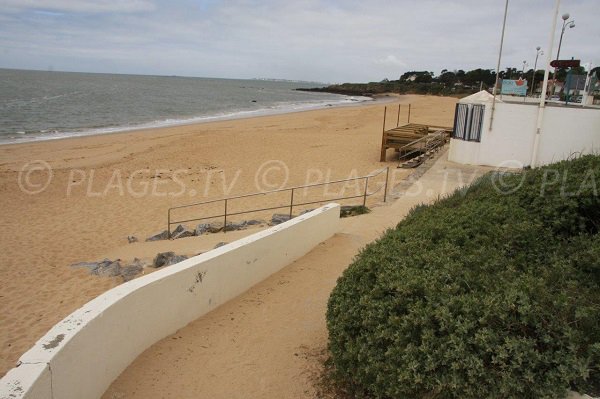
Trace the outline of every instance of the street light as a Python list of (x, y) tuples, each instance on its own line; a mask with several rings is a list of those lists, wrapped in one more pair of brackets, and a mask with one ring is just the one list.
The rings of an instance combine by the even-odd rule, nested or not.
[(527, 65), (527, 61), (525, 59), (523, 62), (523, 66), (521, 76), (521, 78), (524, 77), (524, 70)]
[(537, 66), (538, 58), (539, 56), (544, 54), (540, 46), (537, 46), (536, 49), (536, 56), (533, 70), (532, 77), (532, 82), (531, 91), (530, 95), (533, 96), (535, 83), (535, 77)]
[(563, 23), (557, 53), (557, 58), (555, 59), (559, 60), (560, 58), (560, 53), (562, 41), (565, 30), (567, 26), (570, 28), (574, 28), (575, 26), (575, 22), (574, 20), (568, 21), (569, 17), (570, 19), (570, 13), (566, 13), (562, 15)]
[[(556, 59), (559, 60), (560, 53), (562, 42), (563, 37), (566, 27), (573, 28), (575, 27), (575, 20), (570, 20), (569, 22), (570, 14), (566, 13), (562, 15), (563, 23), (559, 42)], [(550, 92), (550, 96), (554, 94), (554, 89), (557, 76), (556, 75), (557, 68), (555, 66), (554, 71), (553, 80), (552, 84), (552, 88)]]

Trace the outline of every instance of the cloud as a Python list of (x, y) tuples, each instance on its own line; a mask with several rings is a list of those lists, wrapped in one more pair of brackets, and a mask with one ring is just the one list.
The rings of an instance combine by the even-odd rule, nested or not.
[[(384, 0), (313, 0), (293, 1), (271, 0), (131, 0), (127, 1), (7, 0), (0, 1), (0, 67), (44, 69), (51, 65), (57, 70), (69, 70), (240, 78), (267, 77), (333, 82), (356, 81), (378, 81), (384, 78), (396, 78), (408, 70), (426, 70), (438, 73), (443, 69), (495, 68), (505, 4), (496, 0), (399, 0), (392, 2)], [(538, 44), (546, 52), (553, 9), (546, 0), (528, 0), (510, 5), (501, 67), (519, 67), (525, 59), (532, 66)], [(600, 64), (596, 41), (600, 34), (600, 26), (597, 22), (597, 0), (563, 0), (561, 12), (568, 11), (577, 22), (577, 27), (565, 32), (560, 56), (578, 58)], [(553, 54), (557, 53), (558, 33)], [(540, 58), (538, 66), (546, 61)]]
[(408, 65), (406, 63), (395, 56), (393, 55), (387, 55), (386, 57), (374, 60), (374, 63), (382, 65), (391, 66), (389, 65), (394, 66), (405, 67)]
[(154, 4), (147, 0), (0, 0), (0, 7), (6, 10), (18, 11), (31, 10), (49, 10), (67, 13), (113, 13), (151, 11), (155, 9)]

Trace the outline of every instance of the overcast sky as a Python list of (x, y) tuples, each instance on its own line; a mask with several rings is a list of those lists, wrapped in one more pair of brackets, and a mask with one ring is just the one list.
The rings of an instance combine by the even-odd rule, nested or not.
[[(242, 78), (262, 77), (332, 82), (378, 81), (384, 78), (396, 79), (406, 70), (429, 70), (438, 74), (443, 69), (495, 68), (505, 0), (395, 0), (391, 1), (363, 0), (112, 0), (0, 0), (0, 67), (29, 69)], [(512, 66), (521, 68), (525, 59), (533, 67), (537, 45), (546, 51), (555, 0), (510, 0), (502, 67)], [(600, 65), (600, 0), (562, 0), (561, 13), (569, 12), (577, 25), (565, 33), (560, 58), (574, 58)], [(553, 53), (555, 56), (560, 30), (559, 25)]]

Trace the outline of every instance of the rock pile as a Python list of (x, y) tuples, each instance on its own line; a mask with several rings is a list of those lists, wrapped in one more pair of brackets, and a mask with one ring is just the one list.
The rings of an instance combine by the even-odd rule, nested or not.
[[(179, 225), (172, 231), (171, 236), (172, 239), (176, 239), (194, 236), (199, 236), (204, 234), (217, 233), (223, 231), (233, 231), (245, 229), (251, 226), (257, 226), (265, 223), (264, 221), (258, 220), (246, 220), (248, 221), (235, 222), (231, 222), (224, 228), (223, 223), (204, 223), (198, 224), (194, 230), (189, 229), (183, 225)], [(165, 230), (146, 239), (147, 242), (153, 241), (164, 240), (168, 239), (168, 231)]]
[(143, 272), (144, 267), (159, 268), (165, 266), (169, 266), (180, 262), (189, 258), (184, 255), (178, 255), (173, 252), (163, 252), (156, 255), (152, 264), (148, 264), (136, 257), (131, 264), (122, 266), (122, 259), (113, 260), (107, 259), (97, 262), (81, 262), (71, 265), (71, 267), (78, 268), (84, 268), (89, 270), (90, 274), (105, 277), (122, 277), (123, 281), (126, 282), (131, 280)]
[(165, 266), (169, 266), (180, 262), (184, 260), (188, 259), (187, 256), (181, 255), (177, 255), (173, 252), (165, 252), (157, 254), (153, 262), (152, 267), (159, 268)]
[(125, 281), (129, 281), (143, 270), (143, 265), (137, 257), (131, 265), (123, 266), (122, 267), (120, 259), (115, 260), (105, 259), (99, 262), (81, 262), (71, 265), (71, 267), (80, 268), (85, 268), (89, 270), (90, 274), (106, 277), (113, 277), (122, 276)]

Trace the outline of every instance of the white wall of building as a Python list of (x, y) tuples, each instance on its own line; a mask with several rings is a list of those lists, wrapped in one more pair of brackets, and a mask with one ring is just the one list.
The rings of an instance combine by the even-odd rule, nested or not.
[(596, 109), (571, 107), (547, 107), (545, 111), (543, 123), (543, 130), (540, 142), (538, 160), (538, 165), (546, 164), (569, 158), (573, 154), (581, 153), (587, 154), (600, 152), (600, 109)]
[[(468, 142), (451, 138), (449, 160), (463, 164), (514, 167), (530, 165), (535, 137), (538, 112), (538, 107), (532, 104), (512, 103), (503, 102), (496, 105), (492, 130), (489, 130), (491, 113), (491, 104), (486, 104), (486, 109), (480, 142)], [(572, 153), (591, 153), (600, 151), (600, 109), (594, 109), (578, 107), (546, 106), (540, 139), (537, 166), (567, 159)]]
[(55, 399), (85, 399), (99, 398), (108, 387), (133, 360), (151, 345), (240, 294), (305, 254), (339, 230), (340, 205), (330, 204), (281, 224), (174, 265), (115, 287), (91, 301), (56, 325), (27, 352), (20, 359), (21, 364), (7, 373), (0, 382), (0, 398)]

